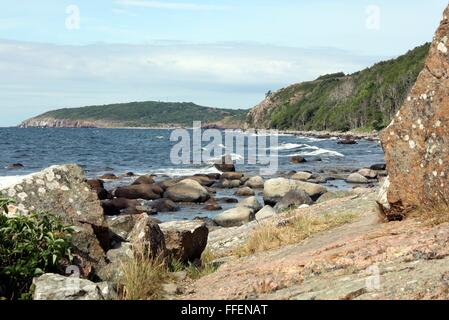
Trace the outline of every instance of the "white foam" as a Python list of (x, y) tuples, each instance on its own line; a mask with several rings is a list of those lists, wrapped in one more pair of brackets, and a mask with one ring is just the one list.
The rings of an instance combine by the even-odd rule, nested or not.
[(213, 166), (209, 166), (211, 167), (195, 168), (175, 168), (157, 169), (152, 171), (153, 174), (160, 175), (166, 175), (172, 177), (188, 176), (192, 176), (196, 174), (204, 174), (217, 173), (221, 173), (221, 171), (220, 171)]
[(313, 150), (314, 151), (304, 152), (288, 155), (291, 156), (304, 156), (302, 157), (309, 156), (316, 156), (323, 155), (341, 157), (345, 157), (343, 154), (336, 151), (322, 148), (319, 148), (315, 146), (307, 146), (304, 148)]
[(284, 144), (282, 144), (276, 147), (270, 148), (272, 150), (288, 150), (297, 149), (305, 146), (307, 145), (302, 144), (286, 143)]
[[(232, 156), (231, 157), (234, 162), (235, 161), (242, 160), (245, 158), (242, 155), (234, 153), (231, 153), (226, 155)], [(214, 163), (222, 159), (222, 156), (217, 156), (219, 157), (214, 157), (207, 159), (206, 163)]]

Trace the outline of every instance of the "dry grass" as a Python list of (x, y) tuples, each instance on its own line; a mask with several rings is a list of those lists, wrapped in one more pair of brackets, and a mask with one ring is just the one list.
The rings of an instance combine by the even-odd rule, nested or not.
[(425, 225), (430, 226), (436, 226), (445, 223), (449, 222), (449, 205), (443, 202), (439, 204), (434, 204), (416, 209), (408, 214), (408, 217), (412, 218), (416, 218), (417, 220), (422, 221)]
[(155, 258), (148, 257), (143, 254), (138, 254), (145, 251), (136, 249), (137, 254), (134, 254), (134, 258), (128, 260), (122, 264), (123, 278), (120, 284), (121, 290), (121, 299), (126, 300), (155, 300), (163, 297), (162, 290), (162, 285), (169, 277), (169, 273), (165, 259), (161, 257)]
[(210, 249), (207, 248), (202, 254), (201, 259), (201, 265), (196, 265), (192, 263), (185, 264), (178, 260), (170, 260), (170, 271), (174, 272), (181, 271), (186, 271), (189, 278), (195, 280), (205, 276), (214, 272), (217, 270), (217, 265), (213, 261), (217, 259), (217, 258)]
[(238, 248), (234, 253), (238, 256), (247, 256), (255, 253), (273, 249), (286, 245), (300, 242), (314, 234), (331, 229), (344, 224), (354, 221), (357, 215), (352, 213), (346, 213), (333, 215), (329, 214), (324, 215), (310, 214), (302, 214), (292, 219), (284, 226), (280, 226), (270, 223), (264, 224), (252, 232), (245, 244)]

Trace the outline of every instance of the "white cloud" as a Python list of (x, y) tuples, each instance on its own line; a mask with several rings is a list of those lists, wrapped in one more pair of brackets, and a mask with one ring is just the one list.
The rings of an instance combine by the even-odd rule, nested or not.
[(192, 3), (171, 2), (163, 1), (158, 1), (136, 0), (117, 0), (116, 3), (125, 6), (131, 6), (149, 8), (157, 9), (178, 10), (206, 11), (215, 10), (223, 10), (227, 8), (225, 6), (207, 5)]
[(219, 107), (238, 107), (249, 108), (262, 100), (266, 91), (274, 90), (292, 83), (313, 79), (322, 74), (340, 71), (350, 72), (358, 70), (378, 60), (380, 58), (353, 55), (343, 51), (329, 48), (309, 49), (238, 43), (210, 44), (194, 44), (170, 42), (147, 45), (132, 45), (102, 44), (83, 46), (65, 46), (0, 40), (0, 112), (10, 108), (9, 113), (16, 112), (16, 119), (24, 119), (52, 108), (71, 107), (84, 105), (145, 100), (191, 101), (204, 105)]

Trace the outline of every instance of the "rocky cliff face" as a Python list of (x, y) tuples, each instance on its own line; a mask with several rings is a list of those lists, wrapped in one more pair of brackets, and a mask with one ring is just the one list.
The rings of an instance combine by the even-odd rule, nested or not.
[(387, 199), (391, 208), (386, 213), (391, 217), (396, 216), (405, 210), (416, 207), (436, 204), (449, 201), (449, 67), (448, 44), (449, 34), (449, 7), (447, 7), (432, 43), (429, 55), (424, 67), (404, 104), (391, 123), (383, 132), (381, 137), (390, 176), (390, 185), (387, 192)]
[(42, 128), (102, 128), (113, 127), (115, 123), (102, 121), (94, 120), (77, 120), (61, 119), (57, 119), (49, 117), (36, 117), (23, 122), (18, 126), (21, 128), (35, 127)]

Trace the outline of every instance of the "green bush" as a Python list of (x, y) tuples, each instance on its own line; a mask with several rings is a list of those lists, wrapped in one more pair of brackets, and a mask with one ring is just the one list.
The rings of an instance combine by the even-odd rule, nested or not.
[(7, 205), (12, 202), (8, 200), (0, 199), (0, 296), (3, 296), (9, 299), (22, 299), (27, 297), (33, 277), (41, 275), (46, 272), (56, 272), (58, 268), (58, 263), (63, 259), (71, 260), (71, 235), (73, 231), (71, 228), (62, 224), (59, 218), (48, 213), (36, 212), (29, 215), (19, 215), (11, 217), (4, 215), (1, 211), (8, 212)]

